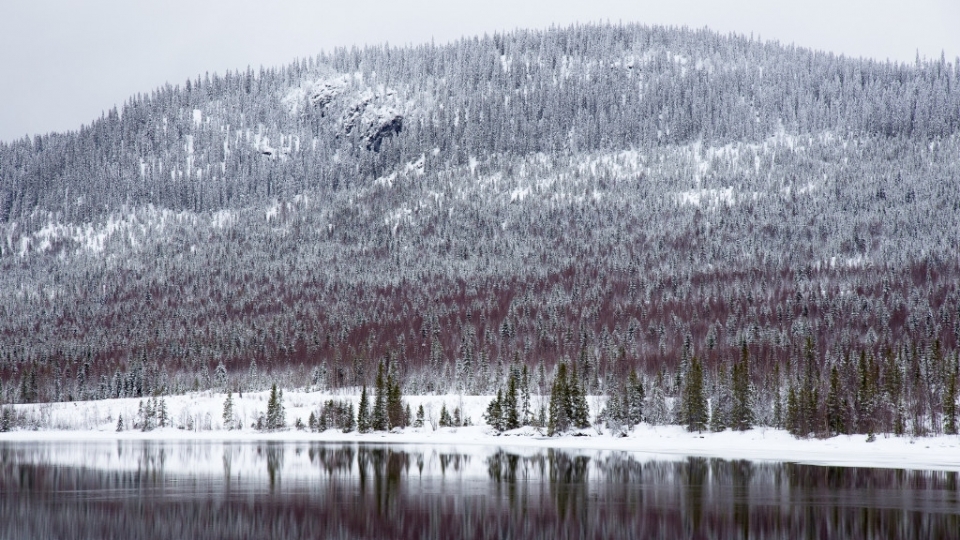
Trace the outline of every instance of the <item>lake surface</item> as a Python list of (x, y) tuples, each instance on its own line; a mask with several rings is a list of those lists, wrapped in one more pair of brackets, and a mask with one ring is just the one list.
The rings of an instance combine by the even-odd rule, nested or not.
[(78, 442), (0, 443), (0, 538), (114, 538), (126, 540), (144, 538), (491, 538), (746, 538), (943, 539), (960, 538), (960, 492), (957, 472), (832, 467), (698, 458), (679, 459), (624, 453), (474, 447), (371, 445), (313, 443), (180, 441), (176, 442), (127, 441), (121, 442)]

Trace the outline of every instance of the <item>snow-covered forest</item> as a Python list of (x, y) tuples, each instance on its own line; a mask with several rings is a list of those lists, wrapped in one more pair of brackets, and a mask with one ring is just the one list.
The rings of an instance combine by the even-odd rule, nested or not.
[[(524, 365), (537, 394), (549, 394), (559, 365), (569, 366), (583, 395), (636, 395), (623, 385), (635, 369), (647, 414), (662, 403), (697, 403), (689, 382), (700, 377), (705, 426), (720, 429), (744, 424), (787, 427), (796, 434), (956, 432), (960, 294), (960, 59), (919, 60), (907, 65), (848, 58), (736, 36), (656, 27), (599, 25), (492, 35), (441, 45), (336, 50), (277, 69), (208, 75), (138, 96), (77, 131), (0, 144), (0, 404), (170, 395), (211, 388), (261, 392), (272, 384), (325, 391), (373, 385), (378, 363), (388, 357), (405, 394), (496, 395)], [(677, 406), (656, 421), (688, 424), (694, 412)]]

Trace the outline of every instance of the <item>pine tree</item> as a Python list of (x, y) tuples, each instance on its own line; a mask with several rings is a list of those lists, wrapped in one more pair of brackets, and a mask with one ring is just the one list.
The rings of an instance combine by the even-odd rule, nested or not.
[(505, 430), (504, 414), (503, 413), (502, 406), (503, 394), (501, 390), (498, 390), (495, 398), (489, 403), (485, 413), (486, 422), (497, 432), (501, 432)]
[(567, 382), (567, 401), (566, 405), (567, 409), (567, 415), (572, 426), (582, 429), (590, 426), (589, 417), (589, 409), (584, 389), (577, 370), (575, 363), (570, 371), (570, 376)]
[(745, 431), (752, 428), (754, 421), (754, 409), (753, 398), (750, 380), (750, 367), (749, 352), (746, 342), (743, 342), (740, 361), (734, 364), (732, 374), (732, 400), (730, 424), (733, 429), (739, 431)]
[(710, 430), (714, 432), (722, 432), (728, 428), (731, 414), (731, 398), (725, 366), (721, 365), (718, 369), (714, 392), (714, 397), (711, 404), (712, 408), (710, 416)]
[(371, 421), (369, 409), (369, 400), (365, 384), (362, 389), (357, 417), (357, 430), (361, 433), (368, 433), (371, 429)]
[(503, 430), (510, 430), (520, 428), (520, 417), (518, 409), (518, 375), (515, 369), (511, 368), (506, 390), (503, 394), (501, 405), (501, 413), (503, 417)]
[(561, 362), (558, 366), (551, 393), (551, 397), (549, 407), (549, 419), (548, 434), (553, 435), (559, 434), (569, 429), (571, 425), (570, 408), (569, 384), (567, 378), (567, 368), (566, 364)]
[(233, 403), (232, 392), (228, 392), (227, 396), (224, 402), (222, 416), (224, 429), (229, 430), (234, 430), (234, 420)]
[(424, 408), (422, 402), (418, 407), (417, 413), (414, 422), (413, 427), (420, 428), (424, 427), (425, 419), (425, 413)]
[(141, 430), (146, 431), (145, 425), (145, 417), (144, 404), (141, 399), (138, 404), (138, 409), (137, 414), (134, 421), (133, 428), (136, 429), (140, 428)]
[(703, 374), (701, 362), (696, 357), (692, 357), (688, 373), (685, 378), (682, 404), (683, 422), (689, 431), (703, 432), (707, 426), (707, 404), (703, 386)]
[(522, 425), (528, 425), (532, 422), (533, 413), (531, 406), (530, 375), (528, 368), (525, 363), (522, 368), (520, 380), (520, 421)]
[(668, 423), (670, 416), (670, 412), (666, 400), (666, 395), (663, 386), (665, 382), (663, 370), (659, 370), (654, 384), (650, 412), (647, 418), (652, 425), (662, 425)]
[(785, 422), (783, 411), (783, 404), (782, 389), (779, 364), (774, 365), (773, 383), (774, 395), (773, 427), (784, 430)]
[(870, 439), (874, 436), (876, 421), (877, 388), (872, 358), (868, 359), (865, 351), (861, 351), (858, 366), (859, 384), (856, 399), (858, 433), (866, 433)]
[(388, 428), (401, 427), (406, 427), (409, 423), (409, 415), (405, 413), (404, 405), (400, 385), (394, 376), (390, 375), (387, 380), (388, 389), (386, 406), (387, 412)]
[(800, 408), (798, 403), (797, 394), (792, 383), (788, 390), (787, 395), (786, 411), (785, 426), (788, 431), (795, 436), (800, 436), (802, 429), (800, 419)]
[(264, 428), (271, 431), (281, 429), (285, 427), (285, 412), (282, 403), (282, 391), (278, 391), (276, 384), (274, 383), (271, 388), (270, 395), (268, 401)]
[(13, 420), (13, 408), (5, 405), (0, 405), (0, 432), (9, 432), (12, 428), (14, 423)]
[(626, 415), (630, 429), (644, 420), (644, 413), (643, 415), (645, 396), (646, 394), (643, 383), (636, 371), (632, 369), (628, 377), (625, 395), (627, 399)]
[(214, 378), (218, 388), (222, 389), (227, 386), (227, 372), (224, 364), (222, 360), (220, 360), (215, 370)]
[(957, 402), (958, 396), (958, 377), (960, 377), (960, 355), (955, 355), (955, 358), (952, 369), (947, 369), (947, 380), (945, 385), (944, 406), (944, 433), (950, 435), (954, 435), (958, 434), (958, 410)]
[(388, 381), (385, 372), (384, 362), (381, 360), (379, 364), (375, 384), (375, 393), (374, 404), (371, 419), (371, 428), (375, 431), (385, 431), (389, 429), (389, 421), (387, 407), (387, 394), (388, 390), (387, 385)]
[(147, 398), (144, 408), (144, 413), (142, 431), (151, 431), (155, 428), (156, 420), (156, 407), (154, 398)]
[(845, 419), (840, 393), (841, 393), (839, 374), (838, 368), (834, 365), (831, 369), (830, 380), (830, 385), (827, 397), (827, 418), (828, 428), (831, 435), (837, 435), (846, 433), (846, 428), (844, 423)]
[(611, 390), (604, 413), (606, 427), (615, 433), (624, 437), (629, 430), (629, 417), (627, 411), (629, 408), (628, 397), (624, 387), (615, 385)]
[(118, 423), (117, 421), (116, 431), (121, 433), (124, 429), (124, 424), (122, 416), (122, 414), (121, 413), (118, 417)]
[(353, 403), (348, 403), (343, 411), (342, 418), (343, 418), (342, 429), (344, 433), (349, 433), (357, 429), (357, 420), (360, 414), (354, 415)]
[(169, 423), (169, 417), (165, 400), (165, 398), (161, 396), (159, 399), (157, 415), (158, 420), (158, 424), (160, 428), (166, 427)]
[(439, 427), (454, 427), (454, 421), (449, 412), (447, 408), (445, 402), (441, 408), (439, 420)]

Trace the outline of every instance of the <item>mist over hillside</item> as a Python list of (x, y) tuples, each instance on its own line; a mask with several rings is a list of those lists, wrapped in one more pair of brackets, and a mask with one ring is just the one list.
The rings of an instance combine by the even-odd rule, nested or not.
[(410, 392), (495, 392), (513, 362), (550, 369), (561, 360), (576, 363), (587, 390), (599, 391), (633, 367), (677, 395), (690, 357), (700, 356), (714, 375), (748, 346), (761, 410), (769, 417), (783, 387), (812, 378), (825, 386), (834, 366), (856, 394), (858, 353), (867, 354), (884, 382), (896, 373), (916, 375), (902, 392), (916, 418), (942, 413), (946, 379), (960, 340), (960, 219), (960, 61), (939, 60), (905, 65), (855, 59), (706, 31), (605, 25), (497, 34), (436, 47), (341, 49), (277, 69), (208, 75), (138, 96), (78, 131), (0, 144), (0, 400), (37, 401), (176, 392), (215, 385), (213, 370), (223, 363), (233, 385), (256, 387), (270, 380), (337, 387), (370, 383), (378, 360), (389, 354)]

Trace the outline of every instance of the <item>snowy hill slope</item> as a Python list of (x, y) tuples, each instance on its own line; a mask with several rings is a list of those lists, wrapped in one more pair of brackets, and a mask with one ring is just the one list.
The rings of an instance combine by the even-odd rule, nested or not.
[(960, 65), (940, 60), (907, 66), (864, 61), (707, 32), (633, 26), (589, 26), (465, 39), (452, 45), (334, 51), (284, 68), (209, 76), (141, 95), (76, 132), (0, 144), (0, 397), (20, 402), (208, 388), (213, 368), (221, 361), (238, 381), (254, 367), (291, 382), (322, 363), (333, 387), (370, 382), (377, 359), (388, 353), (403, 360), (408, 384), (420, 391), (492, 392), (514, 359), (533, 365), (577, 359), (589, 364), (594, 386), (629, 367), (673, 371), (694, 353), (719, 366), (746, 342), (763, 367), (757, 371), (758, 385), (778, 365), (793, 373), (811, 338), (825, 378), (838, 358), (861, 351), (931, 357), (935, 341), (949, 357), (960, 343), (960, 219)]

